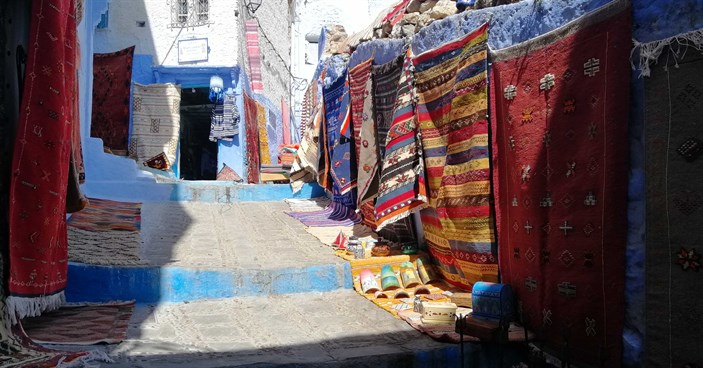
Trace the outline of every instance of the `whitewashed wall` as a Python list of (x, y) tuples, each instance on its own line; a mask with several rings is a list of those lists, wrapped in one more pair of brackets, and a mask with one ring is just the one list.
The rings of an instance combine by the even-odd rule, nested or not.
[[(210, 0), (210, 18), (211, 24), (189, 28), (170, 28), (171, 19), (170, 0), (110, 0), (109, 5), (109, 27), (104, 30), (97, 30), (95, 38), (95, 52), (102, 53), (116, 51), (136, 44), (135, 54), (145, 54), (154, 56), (154, 65), (173, 66), (185, 65), (208, 66), (232, 66), (238, 64), (237, 56), (239, 47), (245, 47), (245, 41), (239, 39), (237, 29), (238, 19), (235, 15), (239, 0)], [(207, 38), (210, 50), (207, 62), (200, 62), (184, 64), (178, 64), (178, 41), (193, 38)], [(136, 22), (145, 22), (145, 27), (139, 27)]]

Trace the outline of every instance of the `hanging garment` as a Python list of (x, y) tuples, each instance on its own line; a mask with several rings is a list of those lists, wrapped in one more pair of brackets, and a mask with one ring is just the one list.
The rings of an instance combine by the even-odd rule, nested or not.
[(260, 179), (259, 137), (258, 112), (257, 103), (245, 93), (243, 95), (245, 114), (246, 159), (247, 165), (247, 183), (258, 183)]
[(623, 293), (626, 237), (627, 232), (628, 126), (631, 28), (629, 2), (616, 0), (547, 34), (503, 50), (497, 50), (492, 56), (491, 83), (494, 183), (501, 278), (503, 283), (511, 284), (522, 310), (524, 321), (529, 328), (540, 332), (547, 343), (575, 361), (603, 367), (620, 367), (621, 360), (624, 307)]
[(127, 155), (129, 135), (129, 107), (133, 57), (135, 45), (112, 53), (97, 53), (93, 55), (93, 94), (91, 125), (91, 136), (103, 139), (103, 146), (109, 149), (111, 153), (119, 155)]
[(142, 85), (134, 82), (133, 97), (133, 124), (129, 150), (129, 155), (141, 165), (162, 153), (167, 157), (169, 163), (177, 162), (176, 157), (179, 140), (180, 120), (180, 86), (172, 84), (162, 84)]
[(445, 44), (416, 56), (413, 61), (415, 66), (416, 90), (419, 98), (417, 116), (422, 136), (423, 151), (428, 183), (430, 209), (422, 213), (423, 226), (430, 251), (440, 263), (443, 276), (453, 284), (469, 289), (478, 281), (498, 282), (498, 268), (495, 247), (494, 220), (490, 201), (491, 189), (490, 159), (488, 146), (487, 51), (488, 25), (483, 26), (455, 41)]
[(409, 49), (404, 61), (400, 79), (398, 85), (397, 97), (393, 112), (393, 120), (390, 127), (385, 144), (385, 153), (380, 178), (379, 192), (375, 207), (377, 224), (377, 228), (381, 229), (388, 224), (398, 221), (427, 206), (427, 199), (424, 164), (422, 157), (422, 150), (419, 138), (419, 129), (416, 123), (413, 87), (413, 69)]
[(33, 4), (30, 31), (31, 46), (28, 51), (26, 75), (22, 98), (21, 111), (14, 148), (10, 193), (9, 226), (10, 230), (9, 243), (9, 296), (7, 300), (8, 313), (13, 318), (39, 315), (42, 311), (58, 308), (64, 301), (67, 271), (66, 194), (68, 179), (74, 116), (76, 75), (75, 64), (76, 26), (74, 18), (75, 3), (68, 0), (50, 2), (43, 0), (35, 0)]
[[(703, 222), (702, 200), (703, 184), (700, 179), (703, 174), (703, 127), (699, 124), (703, 112), (703, 56), (692, 49), (675, 45), (665, 47), (659, 62), (651, 68), (651, 78), (644, 78), (644, 123), (646, 215), (645, 253), (646, 257), (644, 278), (645, 298), (645, 343), (643, 347), (645, 366), (680, 367), (703, 361), (699, 330), (695, 326), (703, 325), (703, 306), (696, 290), (703, 290), (703, 280), (700, 276), (702, 244), (700, 231), (695, 231)], [(642, 239), (642, 234), (638, 233), (637, 238)], [(636, 283), (640, 287), (641, 278)]]
[(239, 133), (239, 124), (240, 116), (235, 103), (235, 95), (232, 93), (224, 93), (222, 103), (216, 102), (211, 115), (211, 128), (209, 140), (215, 142), (219, 140), (232, 141), (233, 137)]

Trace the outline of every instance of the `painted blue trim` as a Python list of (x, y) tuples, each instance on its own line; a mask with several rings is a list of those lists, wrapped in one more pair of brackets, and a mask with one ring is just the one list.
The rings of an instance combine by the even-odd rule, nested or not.
[(102, 302), (114, 300), (135, 300), (140, 303), (177, 302), (250, 296), (273, 295), (308, 292), (323, 292), (352, 287), (351, 268), (348, 262), (312, 266), (304, 268), (288, 268), (260, 270), (237, 269), (203, 270), (178, 267), (117, 267), (88, 265), (70, 262), (68, 268), (68, 283), (65, 293), (68, 302)]

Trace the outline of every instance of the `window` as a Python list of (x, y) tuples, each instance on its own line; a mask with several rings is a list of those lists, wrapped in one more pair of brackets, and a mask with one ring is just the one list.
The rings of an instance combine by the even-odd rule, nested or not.
[(199, 22), (207, 22), (209, 19), (209, 0), (195, 0), (196, 2), (196, 12), (198, 19)]
[(210, 23), (209, 14), (209, 0), (171, 0), (171, 28), (192, 27), (206, 25)]

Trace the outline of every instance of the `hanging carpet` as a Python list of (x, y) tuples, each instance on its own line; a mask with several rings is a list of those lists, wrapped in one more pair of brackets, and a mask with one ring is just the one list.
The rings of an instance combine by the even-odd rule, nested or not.
[(418, 107), (417, 115), (422, 137), (423, 152), (427, 174), (430, 209), (422, 211), (423, 226), (430, 251), (442, 265), (442, 272), (448, 281), (468, 289), (477, 281), (498, 281), (498, 268), (495, 250), (494, 220), (490, 201), (491, 187), (488, 143), (487, 96), (487, 52), (488, 24), (484, 25), (457, 40), (417, 55), (414, 59)]
[(243, 97), (245, 113), (246, 160), (247, 166), (247, 183), (259, 183), (260, 177), (259, 138), (258, 117), (257, 119), (258, 112), (257, 103), (244, 92)]
[(30, 42), (27, 58), (26, 74), (14, 148), (9, 199), (9, 296), (7, 300), (8, 312), (12, 318), (37, 315), (43, 311), (58, 308), (64, 300), (63, 291), (66, 285), (67, 266), (66, 199), (74, 118), (76, 71), (76, 31), (74, 1), (67, 0), (50, 2), (43, 0), (34, 0), (33, 4), (29, 38), (34, 41)]
[(629, 99), (630, 10), (627, 1), (616, 0), (543, 36), (494, 53), (491, 72), (494, 185), (502, 283), (512, 284), (525, 324), (552, 348), (559, 359), (605, 367), (619, 367), (621, 363), (624, 308), (624, 273), (627, 224), (628, 142), (627, 136)]
[(172, 84), (160, 84), (142, 85), (134, 82), (133, 95), (133, 124), (131, 137), (129, 145), (129, 155), (141, 165), (150, 159), (162, 153), (168, 158), (168, 162), (173, 163), (177, 162), (176, 156), (179, 139), (180, 121), (180, 87)]
[(412, 213), (425, 207), (427, 199), (426, 194), (424, 163), (422, 157), (422, 150), (418, 135), (419, 129), (415, 120), (415, 111), (413, 89), (413, 69), (408, 50), (404, 61), (400, 78), (398, 84), (397, 96), (393, 111), (393, 118), (386, 140), (378, 194), (375, 207), (378, 229), (407, 217)]
[[(679, 54), (675, 66), (665, 61), (651, 68), (651, 78), (645, 78), (645, 137), (646, 157), (645, 161), (646, 193), (646, 305), (646, 336), (644, 349), (646, 366), (690, 367), (703, 362), (699, 326), (703, 325), (703, 307), (697, 290), (703, 290), (703, 279), (700, 274), (703, 233), (695, 231), (703, 222), (703, 183), (700, 179), (703, 175), (703, 127), (699, 124), (703, 112), (703, 55), (689, 47), (683, 56)], [(662, 59), (671, 57), (668, 46)]]
[(92, 137), (102, 138), (103, 146), (108, 148), (114, 154), (127, 156), (129, 133), (129, 109), (133, 56), (135, 47), (132, 46), (113, 53), (97, 53), (93, 55), (93, 90), (92, 115), (90, 124)]

